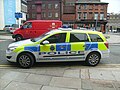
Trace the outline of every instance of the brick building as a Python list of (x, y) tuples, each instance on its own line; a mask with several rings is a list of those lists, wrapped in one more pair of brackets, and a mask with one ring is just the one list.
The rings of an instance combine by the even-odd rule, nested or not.
[(38, 19), (45, 20), (54, 20), (52, 19), (56, 20), (60, 20), (60, 16), (61, 18), (60, 13), (61, 9), (60, 11), (61, 7), (60, 9), (61, 5), (60, 7), (61, 3), (60, 5), (60, 0), (28, 0), (28, 15), (27, 19), (29, 20), (36, 19), (40, 20)]
[(100, 31), (105, 32), (105, 28), (107, 23), (107, 9), (108, 3), (100, 2), (100, 0), (86, 0), (82, 1), (84, 0), (79, 0), (78, 2), (77, 0), (75, 7), (76, 5), (76, 23), (78, 28), (81, 27), (89, 28), (92, 29), (90, 28)]
[(76, 13), (75, 4), (77, 0), (62, 0), (62, 6), (63, 8), (62, 11), (63, 9), (62, 14), (62, 20), (64, 24), (68, 24), (69, 25), (73, 28), (75, 27)]
[(107, 23), (107, 9), (108, 3), (100, 2), (100, 0), (28, 0), (28, 20), (33, 19), (49, 20), (53, 19), (56, 20), (60, 20), (64, 23), (62, 24), (67, 24), (71, 26), (73, 28), (80, 28), (80, 27), (96, 29), (96, 30), (105, 32), (105, 28)]

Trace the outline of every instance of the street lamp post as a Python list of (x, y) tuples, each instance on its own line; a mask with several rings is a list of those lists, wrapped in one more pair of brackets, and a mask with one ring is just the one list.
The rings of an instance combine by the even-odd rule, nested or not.
[(95, 30), (97, 30), (97, 22), (98, 18), (96, 16), (96, 19)]

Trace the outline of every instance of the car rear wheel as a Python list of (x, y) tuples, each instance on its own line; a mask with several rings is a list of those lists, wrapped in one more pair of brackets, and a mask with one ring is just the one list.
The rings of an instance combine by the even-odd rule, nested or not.
[(16, 35), (15, 38), (16, 41), (19, 41), (23, 39), (21, 35)]
[(19, 67), (26, 68), (31, 68), (29, 67), (33, 66), (35, 60), (34, 59), (32, 55), (28, 53), (22, 53), (24, 54), (20, 54), (17, 60), (18, 64), (21, 66)]
[(85, 61), (87, 65), (94, 66), (96, 66), (100, 61), (101, 57), (99, 53), (96, 52), (92, 52), (94, 53), (91, 53), (87, 56), (86, 61)]

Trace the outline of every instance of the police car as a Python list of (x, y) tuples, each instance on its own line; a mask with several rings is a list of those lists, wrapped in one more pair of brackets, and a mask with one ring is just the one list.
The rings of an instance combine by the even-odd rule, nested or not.
[(104, 58), (109, 56), (109, 52), (108, 43), (106, 39), (101, 32), (84, 30), (80, 30), (64, 29), (60, 28), (62, 29), (53, 30), (44, 34), (37, 38), (34, 38), (21, 41), (17, 42), (15, 42), (9, 45), (6, 51), (6, 56), (8, 61), (13, 62), (17, 62), (21, 67), (25, 68), (29, 68), (34, 65), (35, 62), (48, 62), (67, 61), (85, 61), (86, 64), (91, 66), (95, 66), (99, 63), (101, 58)]

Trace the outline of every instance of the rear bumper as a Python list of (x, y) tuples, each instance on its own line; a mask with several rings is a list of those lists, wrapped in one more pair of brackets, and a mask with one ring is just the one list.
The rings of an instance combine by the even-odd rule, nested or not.
[(102, 58), (108, 58), (110, 53), (110, 50), (109, 49), (105, 51), (102, 51)]

